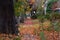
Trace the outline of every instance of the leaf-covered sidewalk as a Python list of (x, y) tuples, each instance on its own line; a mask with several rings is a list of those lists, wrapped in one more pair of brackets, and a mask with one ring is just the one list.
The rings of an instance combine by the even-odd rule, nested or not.
[(24, 24), (20, 25), (20, 28), (21, 40), (40, 40), (40, 37), (36, 34), (39, 30), (38, 31), (39, 27), (39, 22), (36, 18), (36, 20), (28, 19), (26, 20), (25, 20)]
[[(32, 20), (33, 19), (28, 19), (26, 20), (25, 20), (24, 24), (21, 24), (19, 30), (20, 30), (21, 40), (60, 40), (60, 33), (56, 31), (52, 30), (51, 31), (45, 30), (39, 30), (41, 29), (41, 25), (40, 27), (41, 23), (39, 23), (38, 19)], [(47, 21), (44, 23), (43, 22), (43, 27), (46, 28), (48, 28), (45, 26), (49, 26), (49, 23), (51, 22)]]

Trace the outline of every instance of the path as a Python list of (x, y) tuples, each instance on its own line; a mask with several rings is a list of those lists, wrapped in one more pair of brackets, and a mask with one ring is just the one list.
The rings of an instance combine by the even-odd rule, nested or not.
[[(37, 20), (27, 19), (27, 20), (25, 20), (24, 24), (20, 25), (20, 34), (21, 34), (21, 40), (43, 40), (46, 39), (46, 40), (60, 40), (60, 36), (59, 36), (59, 33), (55, 31), (52, 30), (51, 31), (48, 31), (48, 30), (43, 30), (43, 32), (42, 31), (39, 31), (39, 21), (36, 19)], [(46, 25), (46, 23), (49, 23), (49, 21), (48, 22), (46, 21), (46, 23), (44, 23), (45, 25), (43, 25), (45, 29), (46, 28), (45, 24)], [(40, 33), (43, 33), (40, 35)], [(39, 32), (41, 32), (39, 33)], [(45, 36), (43, 37), (43, 36)], [(48, 24), (47, 24), (48, 25)], [(40, 35), (40, 36), (39, 35)]]
[(36, 35), (35, 30), (37, 30), (38, 32), (39, 24), (38, 20), (34, 20), (34, 21), (31, 19), (26, 19), (24, 23), (25, 24), (20, 25), (20, 28), (21, 40), (40, 40), (40, 39), (38, 35)]

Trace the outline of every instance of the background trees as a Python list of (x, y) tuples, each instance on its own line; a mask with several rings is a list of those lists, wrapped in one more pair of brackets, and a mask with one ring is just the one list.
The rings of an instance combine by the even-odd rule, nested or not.
[(28, 0), (18, 0), (18, 2), (15, 2), (15, 6), (14, 4), (15, 10), (15, 14), (16, 16), (20, 16), (20, 14), (25, 14), (26, 10), (29, 10), (29, 6), (27, 5), (29, 5), (27, 1)]

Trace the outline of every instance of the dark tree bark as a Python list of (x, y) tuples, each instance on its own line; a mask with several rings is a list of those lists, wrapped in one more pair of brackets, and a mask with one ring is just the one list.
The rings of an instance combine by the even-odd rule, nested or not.
[(0, 0), (0, 33), (7, 34), (16, 34), (17, 30), (17, 29), (16, 25), (15, 27), (16, 21), (14, 13), (13, 0)]
[(18, 0), (15, 1), (18, 2)]

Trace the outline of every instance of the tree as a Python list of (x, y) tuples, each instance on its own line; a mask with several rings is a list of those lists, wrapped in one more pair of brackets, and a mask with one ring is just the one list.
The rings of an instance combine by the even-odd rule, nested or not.
[(0, 0), (0, 33), (7, 34), (17, 34), (17, 30), (18, 32), (16, 25), (15, 27), (16, 23), (14, 11), (13, 0)]
[(29, 5), (28, 0), (18, 0), (18, 2), (16, 2), (14, 6), (15, 8), (15, 14), (16, 16), (20, 16), (20, 14), (23, 14), (24, 12), (24, 15), (26, 11), (29, 10), (30, 11), (31, 10)]

